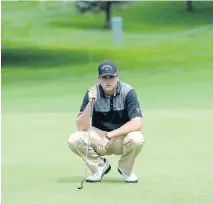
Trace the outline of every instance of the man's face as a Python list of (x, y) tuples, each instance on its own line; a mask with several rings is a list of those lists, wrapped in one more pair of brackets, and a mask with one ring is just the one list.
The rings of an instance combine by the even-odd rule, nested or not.
[(109, 93), (114, 92), (117, 86), (117, 83), (119, 79), (118, 76), (103, 76), (99, 78), (100, 82), (101, 85), (104, 91), (104, 92)]

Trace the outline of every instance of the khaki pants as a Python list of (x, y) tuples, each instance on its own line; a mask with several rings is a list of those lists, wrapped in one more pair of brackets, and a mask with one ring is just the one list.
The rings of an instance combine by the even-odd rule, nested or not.
[[(125, 174), (129, 175), (132, 171), (135, 159), (138, 155), (142, 149), (144, 142), (144, 137), (142, 133), (138, 131), (136, 131), (128, 134), (123, 137), (118, 138), (114, 138), (110, 140), (106, 148), (106, 155), (121, 155), (118, 165), (123, 171)], [(70, 136), (68, 139), (69, 148), (76, 154), (85, 160), (85, 156), (88, 142), (92, 145), (89, 146), (88, 153), (88, 166), (93, 173), (97, 172), (98, 166), (101, 161), (102, 161), (102, 157), (96, 153), (95, 149), (96, 149), (95, 141), (101, 140), (102, 136), (101, 131), (97, 131), (97, 129), (93, 127), (90, 133), (90, 141), (88, 136), (88, 132), (82, 131), (78, 131)], [(93, 141), (93, 143), (90, 142)]]

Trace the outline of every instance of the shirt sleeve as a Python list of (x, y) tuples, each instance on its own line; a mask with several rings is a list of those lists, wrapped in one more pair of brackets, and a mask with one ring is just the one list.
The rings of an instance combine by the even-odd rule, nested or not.
[(89, 101), (89, 97), (88, 94), (90, 92), (87, 91), (84, 96), (82, 104), (80, 108), (80, 112), (79, 112), (78, 116), (83, 112), (87, 105)]
[(126, 97), (125, 102), (125, 104), (127, 111), (128, 116), (130, 120), (136, 117), (141, 117), (141, 118), (143, 117), (141, 111), (140, 106), (136, 93), (134, 89), (130, 90)]

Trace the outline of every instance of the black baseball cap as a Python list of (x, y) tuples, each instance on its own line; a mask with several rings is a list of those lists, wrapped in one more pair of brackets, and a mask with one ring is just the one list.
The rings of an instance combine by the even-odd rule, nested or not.
[(98, 67), (98, 75), (99, 77), (104, 76), (116, 76), (118, 75), (118, 71), (116, 65), (111, 61), (104, 61), (100, 63)]

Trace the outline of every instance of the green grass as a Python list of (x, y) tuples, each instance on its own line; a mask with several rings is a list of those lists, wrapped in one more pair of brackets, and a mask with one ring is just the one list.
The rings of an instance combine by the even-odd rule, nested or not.
[(65, 113), (25, 113), (7, 114), (3, 115), (3, 152), (2, 156), (3, 168), (3, 192), (2, 192), (4, 203), (60, 203), (74, 203), (78, 202), (83, 203), (129, 203), (130, 201), (134, 203), (168, 203), (212, 203), (212, 183), (213, 179), (212, 170), (212, 128), (211, 130), (213, 110), (166, 110), (162, 109), (157, 111), (145, 110), (146, 119), (145, 122), (145, 133), (147, 142), (144, 147), (143, 152), (139, 157), (134, 169), (140, 179), (140, 183), (131, 185), (123, 184), (121, 176), (117, 173), (116, 166), (118, 157), (109, 157), (109, 160), (113, 167), (112, 171), (104, 178), (102, 184), (85, 184), (83, 191), (76, 190), (83, 175), (83, 162), (69, 151), (65, 143), (67, 136), (75, 129), (71, 119), (75, 119), (75, 114)]
[[(69, 10), (55, 2), (51, 4), (52, 11), (48, 13), (42, 13), (39, 2), (2, 2), (2, 8), (2, 114), (2, 203), (8, 204), (47, 203), (117, 204), (138, 203), (152, 204), (159, 203), (167, 204), (171, 203), (178, 204), (208, 204), (213, 203), (213, 164), (212, 140), (213, 130), (213, 86), (212, 37), (213, 33), (212, 20), (212, 2), (193, 2), (196, 9), (193, 13), (185, 13), (185, 2), (137, 2), (124, 8), (117, 7), (113, 9), (113, 16), (122, 16), (124, 20), (124, 42), (118, 46), (111, 42), (111, 31), (102, 29), (104, 14), (88, 14), (81, 16), (75, 13), (71, 5)], [(135, 87), (139, 98), (144, 116), (144, 127), (143, 131), (146, 141), (144, 148), (136, 161), (134, 170), (140, 180), (138, 184), (130, 185), (124, 184), (122, 178), (117, 172), (117, 166), (118, 156), (107, 157), (112, 165), (112, 171), (98, 184), (85, 184), (84, 190), (76, 190), (83, 175), (83, 162), (68, 149), (66, 142), (68, 136), (76, 130), (75, 119), (80, 107), (85, 90), (90, 86), (97, 82), (97, 64), (104, 59), (112, 59), (117, 63), (121, 79)]]

